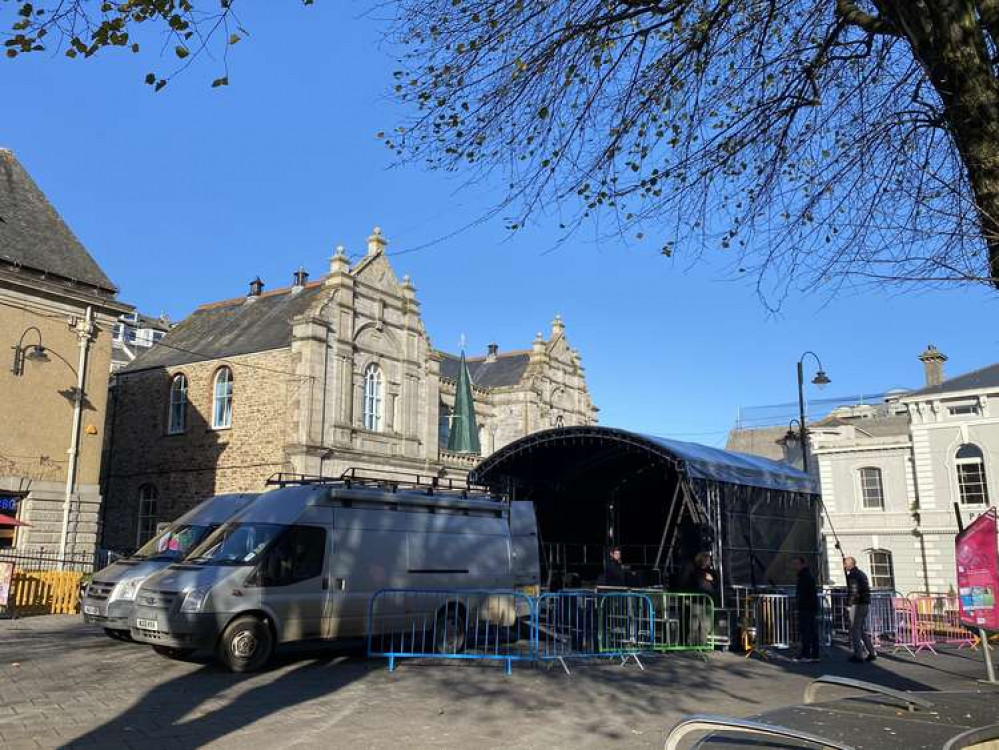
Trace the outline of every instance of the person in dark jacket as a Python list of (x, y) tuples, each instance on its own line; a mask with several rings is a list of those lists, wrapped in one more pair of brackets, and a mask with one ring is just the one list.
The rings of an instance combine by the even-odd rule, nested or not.
[(875, 648), (869, 633), (866, 629), (866, 622), (871, 599), (869, 582), (866, 574), (857, 567), (854, 557), (845, 557), (844, 564), (848, 593), (849, 632), (853, 651), (850, 661), (854, 662), (873, 661), (877, 658)]
[(715, 606), (719, 606), (719, 582), (718, 575), (712, 565), (712, 556), (710, 552), (699, 552), (694, 559), (694, 567), (687, 589), (692, 592), (705, 594), (711, 598)]
[(818, 607), (818, 593), (815, 579), (807, 563), (803, 557), (797, 556), (791, 559), (792, 565), (797, 574), (796, 587), (796, 595), (801, 646), (800, 660), (818, 663), (820, 654), (816, 618)]
[(605, 570), (601, 581), (603, 585), (614, 587), (622, 587), (627, 585), (627, 579), (625, 570), (622, 563), (622, 555), (619, 547), (612, 547), (605, 565)]

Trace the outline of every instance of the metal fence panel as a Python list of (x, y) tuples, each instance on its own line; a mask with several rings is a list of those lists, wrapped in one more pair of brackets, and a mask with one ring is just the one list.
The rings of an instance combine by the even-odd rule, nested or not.
[(535, 616), (534, 604), (530, 597), (519, 592), (486, 590), (406, 589), (383, 589), (376, 592), (370, 600), (367, 620), (368, 656), (388, 657), (390, 670), (394, 670), (396, 658), (426, 658), (460, 660), (487, 660), (504, 662), (507, 672), (511, 671), (513, 662), (534, 659), (533, 623)]

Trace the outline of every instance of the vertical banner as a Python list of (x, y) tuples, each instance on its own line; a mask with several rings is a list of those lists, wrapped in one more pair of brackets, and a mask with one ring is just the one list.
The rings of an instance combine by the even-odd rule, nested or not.
[(14, 562), (0, 562), (0, 607), (4, 607), (8, 606), (13, 575), (14, 566)]
[(997, 514), (995, 508), (990, 508), (956, 536), (956, 555), (961, 623), (972, 628), (999, 631), (999, 603), (996, 596), (999, 591), (999, 553), (997, 549)]

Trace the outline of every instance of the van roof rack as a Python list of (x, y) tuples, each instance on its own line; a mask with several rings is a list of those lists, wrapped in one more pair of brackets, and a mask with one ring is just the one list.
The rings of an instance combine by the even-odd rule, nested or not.
[(299, 474), (282, 472), (272, 474), (265, 483), (270, 486), (285, 487), (291, 485), (324, 485), (339, 484), (349, 488), (356, 486), (375, 488), (385, 491), (395, 492), (401, 489), (422, 491), (431, 496), (437, 494), (459, 495), (465, 499), (471, 494), (486, 496), (499, 500), (503, 499), (485, 486), (470, 483), (467, 479), (462, 480), (430, 474), (426, 475), (388, 471), (384, 472), (376, 472), (350, 467), (338, 477)]

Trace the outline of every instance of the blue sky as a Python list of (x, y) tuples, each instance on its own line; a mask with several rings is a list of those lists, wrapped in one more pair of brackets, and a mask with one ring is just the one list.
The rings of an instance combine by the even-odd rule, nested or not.
[(337, 243), (360, 255), (371, 226), (381, 225), (393, 252), (425, 247), (392, 258), (398, 273), (413, 276), (430, 336), (437, 347), (455, 351), (464, 333), (472, 355), (494, 340), (504, 349), (526, 348), (558, 311), (565, 319), (569, 341), (581, 351), (590, 387), (604, 423), (719, 445), (741, 406), (794, 401), (794, 362), (807, 349), (818, 351), (833, 382), (825, 396), (921, 385), (919, 354), (930, 341), (950, 356), (949, 375), (995, 362), (997, 293), (969, 287), (934, 290), (881, 290), (792, 296), (777, 317), (766, 312), (749, 280), (731, 281), (723, 258), (710, 255), (693, 265), (682, 247), (675, 260), (663, 259), (654, 246), (596, 239), (586, 230), (557, 247), (557, 219), (543, 220), (511, 237), (498, 218), (475, 223), (501, 195), (493, 186), (408, 167), (393, 168), (393, 157), (374, 135), (402, 119), (390, 97), (392, 60), (380, 37), (378, 20), (360, 16), (362, 5), (322, 0), (308, 9), (290, 1), (245, 6), (241, 19), (252, 35), (233, 49), (228, 89), (208, 87), (221, 68), (205, 58), (155, 96), (141, 81), (148, 69), (169, 67), (172, 54), (160, 60), (114, 52), (86, 62), (45, 55), (0, 62), (0, 86), (5, 93), (0, 145), (12, 148), (121, 290), (121, 297), (145, 312), (181, 318), (200, 303), (244, 294), (248, 280), (259, 274), (269, 288), (286, 285), (299, 264), (319, 275)]

